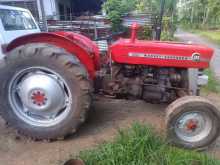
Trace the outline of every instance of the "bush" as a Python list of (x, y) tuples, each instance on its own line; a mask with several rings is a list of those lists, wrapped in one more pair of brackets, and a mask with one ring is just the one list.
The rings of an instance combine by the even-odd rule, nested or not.
[(167, 16), (163, 18), (162, 27), (163, 25), (163, 30), (161, 36), (161, 40), (172, 41), (174, 40), (174, 34), (176, 30), (176, 23), (173, 22), (176, 22), (172, 20), (171, 17), (167, 17)]
[(144, 40), (148, 40), (152, 39), (153, 35), (152, 37), (153, 31), (153, 30), (150, 26), (146, 25), (138, 32), (138, 39)]
[(208, 83), (207, 85), (202, 88), (202, 89), (205, 93), (212, 92), (216, 93), (220, 93), (220, 82), (216, 79), (215, 74), (211, 69), (207, 69), (206, 71), (205, 69), (205, 74), (208, 75), (209, 78)]
[(121, 31), (122, 27), (121, 22), (122, 24), (122, 19), (120, 13), (117, 11), (113, 11), (109, 13), (108, 16), (108, 17), (112, 24), (112, 29), (114, 32)]
[(106, 13), (108, 17), (112, 24), (112, 30), (115, 32), (121, 31), (122, 29), (122, 24), (121, 26), (122, 21), (122, 17), (127, 13), (135, 9), (135, 1), (133, 0), (107, 0), (103, 5), (103, 9)]

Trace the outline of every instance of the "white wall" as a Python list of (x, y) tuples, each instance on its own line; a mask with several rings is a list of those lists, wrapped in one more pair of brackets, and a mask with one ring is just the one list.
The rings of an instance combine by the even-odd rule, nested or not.
[[(57, 15), (59, 15), (58, 9), (56, 5), (56, 0), (43, 0), (43, 3), (45, 14), (48, 18), (51, 18), (51, 16), (54, 16), (53, 19), (56, 19)], [(39, 13), (40, 17), (41, 18), (42, 18), (42, 14), (40, 4), (40, 0), (37, 0)]]
[[(72, 0), (43, 0), (43, 2), (45, 13), (48, 18), (52, 18), (50, 17), (53, 16), (53, 19), (59, 19), (59, 14), (60, 16), (59, 9), (59, 4), (60, 4), (64, 5), (65, 13), (67, 12), (66, 9), (66, 7), (71, 7), (71, 3), (70, 1)], [(40, 0), (36, 0), (38, 1), (38, 8), (40, 15), (40, 16), (42, 19), (42, 15), (40, 5)]]

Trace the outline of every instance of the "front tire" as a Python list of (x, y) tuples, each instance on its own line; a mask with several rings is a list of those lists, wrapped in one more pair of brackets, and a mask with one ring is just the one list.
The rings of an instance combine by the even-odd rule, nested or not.
[(166, 110), (166, 123), (168, 140), (173, 144), (184, 148), (191, 149), (203, 150), (215, 142), (219, 135), (220, 127), (220, 113), (216, 107), (212, 103), (206, 99), (198, 96), (188, 96), (175, 100)]
[(75, 132), (80, 124), (84, 122), (91, 103), (91, 87), (86, 70), (80, 63), (80, 61), (74, 56), (68, 53), (63, 49), (47, 44), (28, 44), (17, 48), (8, 53), (0, 67), (1, 87), (0, 95), (2, 116), (11, 126), (18, 130), (19, 133), (37, 140), (46, 139), (57, 139), (65, 137), (68, 134)]

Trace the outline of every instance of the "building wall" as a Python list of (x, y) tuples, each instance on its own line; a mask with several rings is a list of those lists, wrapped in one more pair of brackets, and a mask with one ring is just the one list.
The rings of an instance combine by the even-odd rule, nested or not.
[[(59, 18), (62, 19), (67, 20), (71, 19), (70, 16), (71, 14), (72, 16), (72, 6), (73, 8), (72, 4), (73, 5), (71, 1), (72, 0), (57, 0), (55, 1), (56, 5), (56, 8), (58, 12)], [(64, 10), (63, 9), (63, 13), (60, 9), (61, 5), (62, 6)]]

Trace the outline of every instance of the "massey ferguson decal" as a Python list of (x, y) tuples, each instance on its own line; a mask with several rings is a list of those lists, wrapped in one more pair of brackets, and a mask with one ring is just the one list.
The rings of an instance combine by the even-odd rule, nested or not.
[(193, 53), (192, 58), (192, 60), (196, 62), (200, 62), (200, 56), (202, 56), (198, 53)]
[(153, 54), (137, 53), (130, 52), (128, 55), (130, 57), (137, 57), (144, 58), (159, 59), (174, 60), (182, 60), (180, 61), (187, 60), (193, 61), (195, 62), (206, 61), (206, 59), (202, 59), (201, 61), (200, 54), (198, 53), (193, 53), (191, 57), (183, 56), (169, 55)]

